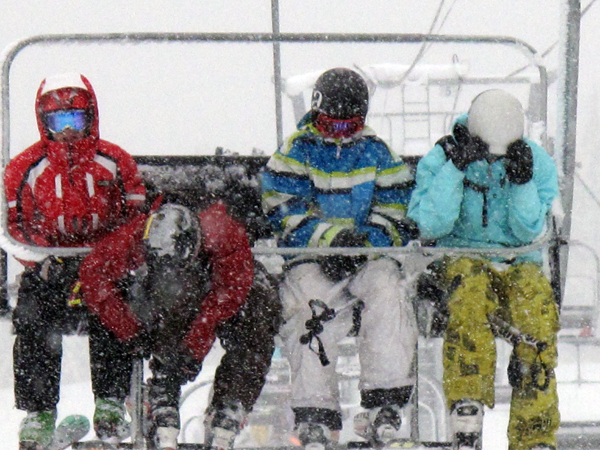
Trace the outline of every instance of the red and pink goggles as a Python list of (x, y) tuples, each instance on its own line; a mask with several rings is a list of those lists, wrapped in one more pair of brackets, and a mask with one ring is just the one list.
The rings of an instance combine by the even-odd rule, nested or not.
[(319, 113), (314, 122), (315, 127), (322, 133), (324, 137), (331, 138), (349, 138), (364, 128), (365, 124), (365, 118), (361, 116), (355, 117), (354, 118), (341, 120), (332, 118), (322, 113)]

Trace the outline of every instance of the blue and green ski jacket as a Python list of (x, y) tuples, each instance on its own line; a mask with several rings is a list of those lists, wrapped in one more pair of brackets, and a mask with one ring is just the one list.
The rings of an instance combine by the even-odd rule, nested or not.
[(371, 129), (365, 128), (350, 139), (325, 139), (312, 124), (301, 122), (296, 133), (290, 137), (270, 159), (262, 176), (263, 208), (280, 237), (277, 245), (285, 247), (327, 247), (342, 229), (354, 227), (357, 231), (368, 234), (367, 245), (380, 247), (405, 244), (409, 238), (403, 234), (401, 223), (404, 218), (414, 183), (413, 172)]

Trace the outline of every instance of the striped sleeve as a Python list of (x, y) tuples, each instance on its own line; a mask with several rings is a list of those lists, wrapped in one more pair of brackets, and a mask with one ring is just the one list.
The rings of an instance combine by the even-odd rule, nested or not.
[(376, 175), (374, 197), (368, 221), (369, 225), (379, 228), (383, 231), (392, 239), (393, 245), (403, 245), (408, 241), (408, 237), (404, 235), (405, 231), (404, 223), (411, 195), (415, 185), (413, 172), (409, 166), (403, 162), (399, 156), (382, 143), (386, 148), (379, 162)]
[(280, 242), (284, 245), (292, 247), (305, 247), (311, 245), (313, 236), (322, 221), (314, 215), (311, 206), (314, 195), (314, 186), (309, 176), (309, 169), (305, 161), (301, 145), (295, 142), (293, 135), (288, 142), (270, 158), (262, 177), (262, 198), (263, 208), (275, 230), (280, 234)]

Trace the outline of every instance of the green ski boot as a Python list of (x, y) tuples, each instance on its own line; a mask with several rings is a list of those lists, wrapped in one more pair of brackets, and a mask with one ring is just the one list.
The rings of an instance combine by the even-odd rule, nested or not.
[(130, 425), (125, 416), (125, 407), (124, 402), (112, 397), (108, 398), (97, 398), (95, 404), (95, 410), (93, 420), (95, 431), (99, 439), (111, 443), (119, 443), (130, 435)]
[(26, 417), (21, 422), (19, 430), (19, 446), (20, 450), (42, 450), (52, 442), (55, 428), (56, 415), (56, 411), (28, 412)]

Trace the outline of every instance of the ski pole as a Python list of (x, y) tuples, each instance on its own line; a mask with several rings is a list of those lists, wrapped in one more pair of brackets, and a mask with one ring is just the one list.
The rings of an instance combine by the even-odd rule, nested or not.
[(547, 343), (539, 340), (530, 335), (524, 333), (509, 323), (494, 314), (488, 314), (488, 320), (495, 333), (506, 340), (514, 346), (516, 346), (521, 343), (524, 343), (536, 349), (540, 353), (548, 347)]

